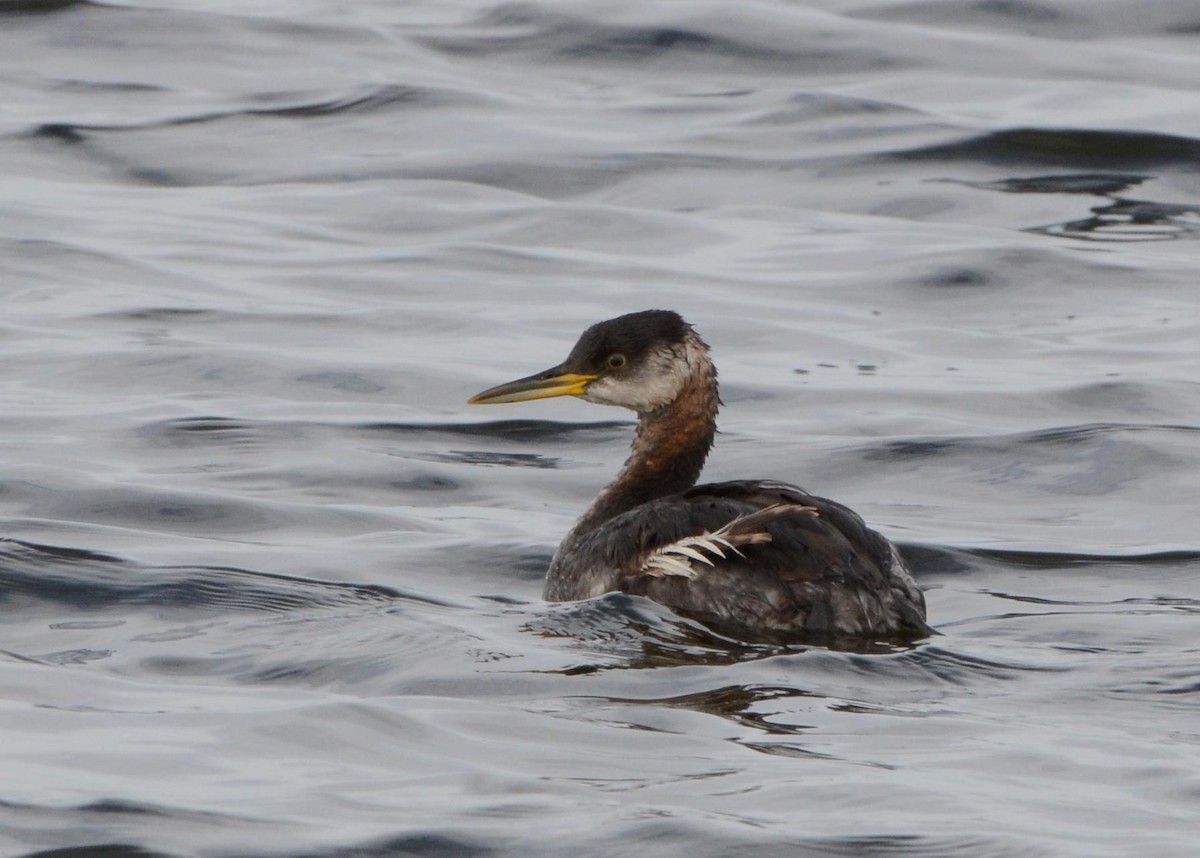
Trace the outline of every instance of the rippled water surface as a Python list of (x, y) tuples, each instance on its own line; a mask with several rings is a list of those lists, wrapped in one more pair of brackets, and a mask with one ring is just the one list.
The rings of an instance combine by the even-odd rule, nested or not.
[[(1195, 856), (1200, 836), (1200, 153), (1200, 9), (1193, 0), (810, 0), (806, 2), (229, 2), (128, 3), (0, 1), (0, 619), (0, 854), (116, 858), (156, 856)], [(587, 323), (646, 306), (679, 309), (715, 348), (726, 406), (708, 478), (775, 476), (847, 502), (903, 547), (926, 591), (936, 636), (908, 648), (781, 648), (730, 641), (647, 601), (613, 596), (566, 606), (540, 602), (540, 580), (558, 538), (623, 459), (631, 434), (626, 416), (570, 400), (471, 410), (471, 393), (558, 362)]]

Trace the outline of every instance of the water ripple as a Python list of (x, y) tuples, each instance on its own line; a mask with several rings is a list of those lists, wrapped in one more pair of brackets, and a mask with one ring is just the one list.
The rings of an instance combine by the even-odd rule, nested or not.
[(201, 567), (143, 566), (98, 552), (0, 538), (0, 576), (4, 584), (0, 597), (29, 605), (31, 600), (44, 606), (59, 605), (98, 610), (121, 606), (184, 610), (203, 613), (207, 609), (288, 614), (296, 610), (371, 605), (386, 609), (406, 601), (435, 606), (449, 606), (449, 602), (422, 594), (380, 586), (327, 582), (226, 567)]

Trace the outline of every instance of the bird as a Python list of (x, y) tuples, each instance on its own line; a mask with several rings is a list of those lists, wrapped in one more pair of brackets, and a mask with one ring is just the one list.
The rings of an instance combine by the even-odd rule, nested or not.
[(544, 371), (489, 388), (469, 399), (469, 404), (502, 404), (565, 396), (631, 409), (638, 418), (629, 458), (564, 537), (549, 565), (542, 598), (550, 602), (584, 601), (613, 591), (643, 596), (737, 639), (809, 642), (914, 639), (934, 633), (926, 623), (925, 598), (895, 546), (848, 507), (785, 482), (769, 479), (696, 484), (715, 438), (720, 401), (716, 370), (707, 344), (677, 312), (654, 309), (626, 314), (586, 328), (564, 362)]

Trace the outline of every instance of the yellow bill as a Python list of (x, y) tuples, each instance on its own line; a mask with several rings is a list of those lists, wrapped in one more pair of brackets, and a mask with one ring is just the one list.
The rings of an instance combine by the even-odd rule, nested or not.
[(468, 399), (469, 404), (493, 404), (510, 403), (565, 396), (578, 396), (584, 393), (588, 385), (599, 376), (592, 374), (581, 374), (563, 371), (558, 367), (552, 369), (490, 388)]

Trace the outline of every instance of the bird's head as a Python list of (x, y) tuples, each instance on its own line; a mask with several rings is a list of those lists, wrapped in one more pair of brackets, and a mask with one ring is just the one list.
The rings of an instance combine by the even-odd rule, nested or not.
[(675, 400), (694, 374), (712, 368), (708, 362), (706, 345), (677, 313), (664, 310), (648, 310), (625, 315), (593, 325), (585, 330), (565, 361), (550, 369), (485, 390), (468, 400), (472, 404), (497, 404), (571, 395), (596, 403), (621, 406), (641, 413), (650, 413)]

